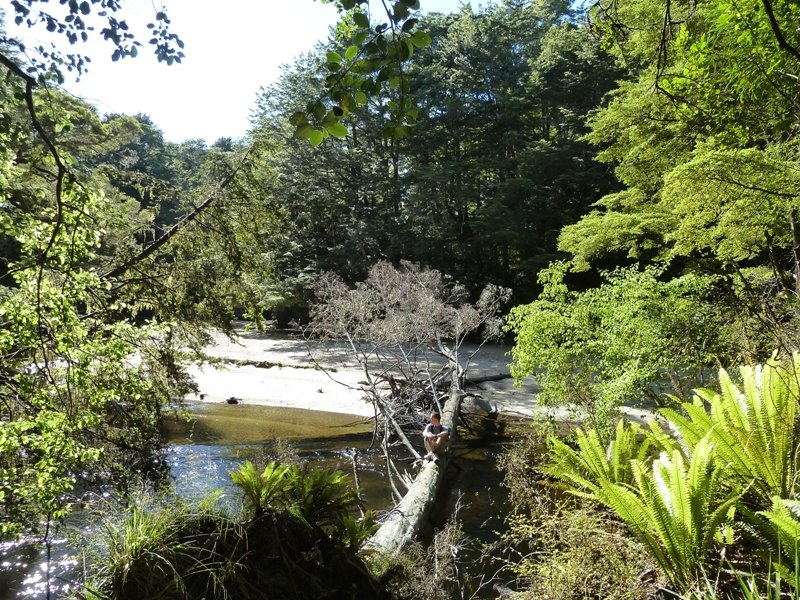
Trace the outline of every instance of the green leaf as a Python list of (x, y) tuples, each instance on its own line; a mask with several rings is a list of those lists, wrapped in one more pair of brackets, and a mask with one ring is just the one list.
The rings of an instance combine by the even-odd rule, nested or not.
[(345, 59), (349, 61), (356, 57), (358, 53), (358, 47), (354, 45), (350, 45), (347, 49), (345, 53)]
[(312, 147), (316, 147), (320, 145), (326, 136), (325, 132), (320, 130), (313, 130), (313, 131), (309, 138), (309, 141)]
[(413, 132), (412, 128), (406, 125), (403, 125), (395, 127), (394, 132), (394, 138), (397, 139), (407, 138), (412, 136)]
[(360, 106), (366, 105), (368, 99), (366, 94), (362, 91), (357, 91), (355, 95), (355, 100), (357, 105)]
[(347, 136), (349, 132), (346, 126), (338, 122), (327, 125), (325, 128), (328, 133), (333, 136), (338, 138), (342, 138)]
[(404, 19), (409, 16), (409, 10), (407, 5), (404, 2), (400, 1), (396, 2), (393, 8), (394, 21), (398, 22)]
[(294, 127), (299, 127), (308, 123), (307, 113), (300, 111), (296, 111), (298, 112), (293, 113), (289, 119), (289, 121)]
[(411, 18), (413, 19), (409, 19), (403, 24), (402, 28), (402, 32), (409, 33), (418, 22), (418, 19), (415, 19)]
[(295, 130), (294, 137), (298, 139), (306, 140), (310, 138), (315, 130), (314, 128), (309, 125), (304, 125), (299, 127)]
[(368, 29), (370, 25), (368, 16), (364, 13), (358, 12), (353, 15), (353, 19), (355, 24), (359, 27), (363, 28)]
[(424, 48), (432, 43), (432, 39), (430, 35), (426, 32), (422, 31), (418, 31), (411, 35), (411, 43), (418, 48)]
[(343, 59), (341, 55), (334, 51), (330, 51), (326, 52), (326, 58), (329, 63), (341, 63)]

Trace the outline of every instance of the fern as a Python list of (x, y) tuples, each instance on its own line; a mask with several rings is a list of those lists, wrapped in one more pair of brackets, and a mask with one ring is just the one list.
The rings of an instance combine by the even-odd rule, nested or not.
[(720, 371), (720, 393), (697, 389), (694, 402), (682, 405), (686, 416), (665, 409), (662, 413), (678, 429), (684, 442), (690, 449), (703, 437), (710, 434), (715, 447), (716, 461), (728, 470), (732, 476), (749, 485), (763, 508), (769, 507), (773, 495), (785, 498), (791, 497), (798, 472), (796, 461), (800, 431), (797, 426), (799, 393), (795, 358), (786, 365), (774, 362), (754, 367), (740, 368), (742, 383), (739, 388), (724, 369)]
[(798, 556), (800, 556), (800, 501), (781, 498), (776, 496), (772, 498), (772, 507), (756, 514), (762, 518), (758, 531), (765, 535), (760, 536), (762, 543), (762, 553), (775, 571), (780, 574), (785, 581), (796, 586), (800, 575), (798, 568)]
[(280, 500), (292, 484), (286, 476), (290, 468), (270, 461), (261, 473), (249, 460), (236, 471), (231, 471), (229, 474), (233, 483), (243, 491), (245, 506), (256, 514), (260, 514), (275, 503)]
[(633, 475), (630, 462), (635, 459), (642, 461), (648, 458), (653, 440), (649, 437), (642, 439), (641, 428), (636, 424), (623, 421), (618, 421), (615, 436), (604, 449), (596, 431), (592, 429), (585, 432), (579, 428), (575, 432), (577, 451), (553, 435), (549, 439), (551, 464), (544, 468), (545, 472), (565, 482), (571, 494), (595, 499), (603, 481), (608, 481), (615, 483), (632, 483)]
[(712, 547), (721, 529), (732, 517), (731, 509), (739, 497), (739, 493), (730, 491), (726, 497), (718, 497), (717, 479), (720, 469), (713, 462), (713, 446), (709, 435), (698, 442), (687, 465), (681, 452), (677, 449), (669, 453), (664, 452), (649, 466), (638, 459), (631, 462), (636, 486), (604, 481), (597, 498), (615, 511), (647, 548), (651, 555), (674, 585), (688, 586), (700, 578)]
[[(800, 550), (800, 504), (797, 500), (798, 460), (800, 453), (798, 355), (788, 362), (740, 368), (741, 383), (737, 385), (725, 370), (720, 370), (719, 393), (709, 389), (696, 389), (692, 403), (683, 403), (681, 412), (667, 408), (660, 412), (670, 425), (666, 430), (651, 419), (645, 442), (639, 442), (640, 432), (635, 426), (618, 424), (615, 440), (604, 449), (595, 431), (576, 432), (576, 449), (556, 439), (549, 440), (552, 464), (546, 471), (562, 480), (573, 494), (596, 499), (615, 511), (644, 545), (671, 582), (686, 590), (701, 582), (715, 543), (732, 543), (734, 519), (736, 514), (765, 550), (772, 570), (789, 581), (798, 581), (797, 558)], [(663, 451), (655, 461), (647, 456), (654, 447)]]

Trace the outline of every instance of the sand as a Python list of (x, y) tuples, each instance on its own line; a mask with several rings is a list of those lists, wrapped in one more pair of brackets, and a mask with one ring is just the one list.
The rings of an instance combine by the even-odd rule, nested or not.
[[(236, 339), (232, 340), (220, 333), (213, 333), (213, 343), (204, 350), (210, 355), (225, 360), (224, 364), (193, 366), (189, 370), (200, 390), (185, 400), (221, 403), (235, 397), (239, 403), (246, 404), (307, 409), (368, 417), (374, 415), (372, 405), (364, 400), (357, 383), (364, 379), (364, 373), (344, 343), (309, 344), (299, 335), (285, 332), (265, 333), (247, 331), (239, 324)], [(467, 390), (472, 396), (471, 401), (481, 409), (528, 416), (539, 412), (535, 399), (536, 385), (532, 377), (523, 381), (521, 387), (515, 387), (512, 378), (482, 383)], [(508, 346), (486, 345), (478, 349), (468, 366), (467, 377), (498, 376), (508, 375)], [(464, 354), (472, 352), (476, 347), (464, 347)]]

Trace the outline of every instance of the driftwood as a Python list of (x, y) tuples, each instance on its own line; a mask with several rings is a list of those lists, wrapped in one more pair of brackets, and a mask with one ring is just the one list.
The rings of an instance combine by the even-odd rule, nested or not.
[(420, 471), (403, 498), (387, 515), (377, 531), (364, 545), (363, 551), (368, 553), (373, 552), (389, 555), (396, 555), (418, 534), (425, 524), (438, 494), (447, 464), (449, 449), (456, 435), (456, 425), (459, 415), (459, 407), (462, 395), (455, 376), (449, 395), (442, 412), (442, 422), (451, 427), (451, 434), (447, 445), (448, 451), (439, 454), (436, 461), (423, 461)]
[(465, 385), (477, 385), (486, 382), (499, 381), (512, 378), (512, 375), (509, 373), (498, 373), (496, 374), (472, 377), (465, 379)]

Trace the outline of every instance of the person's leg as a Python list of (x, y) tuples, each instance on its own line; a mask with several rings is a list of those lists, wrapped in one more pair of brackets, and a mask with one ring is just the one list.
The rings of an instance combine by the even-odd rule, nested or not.
[(443, 435), (443, 436), (435, 438), (431, 438), (428, 444), (430, 447), (432, 452), (439, 453), (446, 445), (449, 438), (448, 434)]

